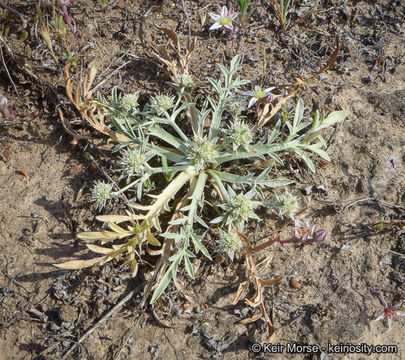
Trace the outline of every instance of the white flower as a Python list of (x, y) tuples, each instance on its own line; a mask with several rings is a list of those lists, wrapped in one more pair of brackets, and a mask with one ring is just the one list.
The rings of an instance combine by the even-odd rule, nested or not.
[(213, 13), (209, 13), (209, 15), (215, 22), (210, 28), (209, 30), (213, 30), (218, 29), (222, 27), (224, 27), (232, 31), (233, 30), (233, 26), (232, 21), (235, 20), (238, 14), (234, 13), (225, 6), (223, 6), (219, 15)]
[(254, 105), (257, 101), (270, 95), (272, 90), (276, 88), (274, 87), (268, 88), (264, 90), (262, 90), (260, 86), (255, 86), (254, 91), (243, 92), (242, 95), (248, 96), (252, 97), (251, 98), (249, 102), (248, 107), (249, 108)]

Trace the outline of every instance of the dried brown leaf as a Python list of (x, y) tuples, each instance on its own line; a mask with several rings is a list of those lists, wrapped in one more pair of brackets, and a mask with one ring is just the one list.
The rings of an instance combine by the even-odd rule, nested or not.
[(62, 269), (72, 270), (79, 269), (86, 267), (92, 266), (96, 264), (101, 263), (105, 257), (106, 256), (101, 256), (103, 257), (98, 257), (93, 259), (85, 260), (73, 260), (58, 264), (52, 264), (55, 266)]
[(279, 236), (277, 236), (277, 237), (271, 240), (267, 241), (266, 242), (255, 247), (251, 249), (252, 253), (253, 253), (261, 251), (275, 243), (279, 238)]
[(103, 254), (105, 255), (110, 254), (113, 250), (114, 249), (102, 247), (94, 244), (86, 244), (87, 247), (92, 251), (99, 254)]
[(284, 277), (282, 276), (278, 278), (273, 280), (265, 280), (261, 278), (260, 277), (259, 281), (262, 286), (268, 286), (276, 284), (282, 281)]
[(262, 290), (262, 288), (258, 282), (256, 280), (256, 293), (254, 297), (250, 299), (245, 299), (245, 302), (252, 307), (256, 307), (260, 305), (263, 301)]
[(234, 305), (239, 301), (243, 293), (243, 292), (247, 290), (249, 284), (248, 280), (239, 285), (238, 289), (235, 295), (235, 297), (232, 303)]
[(177, 35), (173, 30), (163, 27), (159, 27), (161, 26), (155, 24), (156, 27), (167, 35), (172, 42), (176, 45), (178, 53), (180, 53), (181, 50), (178, 36)]
[(248, 324), (256, 321), (262, 317), (262, 314), (258, 313), (260, 314), (253, 315), (252, 317), (246, 318), (240, 321), (240, 323), (244, 324)]

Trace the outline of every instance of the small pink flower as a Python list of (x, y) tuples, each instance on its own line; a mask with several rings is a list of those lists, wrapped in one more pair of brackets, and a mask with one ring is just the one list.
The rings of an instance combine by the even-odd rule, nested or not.
[(222, 27), (224, 27), (232, 31), (233, 31), (233, 26), (232, 21), (235, 20), (238, 15), (237, 13), (230, 10), (225, 6), (223, 6), (221, 10), (220, 14), (209, 13), (209, 15), (215, 22), (210, 28), (209, 30), (213, 30), (218, 29)]
[(405, 316), (405, 312), (403, 312), (397, 311), (395, 307), (390, 304), (387, 304), (384, 299), (385, 305), (384, 314), (378, 317), (375, 321), (379, 321), (382, 320), (387, 319), (387, 324), (389, 329), (391, 328), (392, 324), (392, 316), (396, 315), (397, 316)]

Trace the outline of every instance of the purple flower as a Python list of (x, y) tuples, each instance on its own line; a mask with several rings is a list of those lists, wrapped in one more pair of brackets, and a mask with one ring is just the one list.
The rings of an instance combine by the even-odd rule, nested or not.
[(230, 10), (225, 6), (223, 6), (221, 10), (220, 14), (209, 13), (209, 15), (215, 22), (210, 28), (209, 30), (213, 30), (218, 29), (222, 27), (224, 27), (232, 31), (234, 27), (233, 26), (232, 21), (235, 20), (238, 14), (233, 12)]
[(323, 229), (319, 230), (316, 230), (316, 225), (311, 227), (308, 221), (306, 219), (304, 222), (297, 220), (294, 221), (295, 226), (294, 237), (291, 239), (286, 240), (278, 239), (279, 242), (282, 246), (287, 243), (299, 243), (307, 245), (311, 245), (315, 243), (320, 243), (325, 241), (327, 235), (327, 231)]
[(252, 107), (256, 102), (272, 95), (271, 92), (275, 87), (268, 88), (264, 90), (262, 90), (260, 86), (255, 86), (254, 90), (252, 91), (243, 92), (242, 95), (249, 96), (251, 97), (250, 102), (249, 100), (248, 108)]

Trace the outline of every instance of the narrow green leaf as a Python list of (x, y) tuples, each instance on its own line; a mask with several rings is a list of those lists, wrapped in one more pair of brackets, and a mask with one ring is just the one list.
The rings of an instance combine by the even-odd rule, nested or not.
[(299, 99), (296, 106), (294, 118), (293, 123), (293, 128), (295, 129), (299, 123), (300, 123), (303, 117), (304, 109), (304, 104), (302, 99)]
[(161, 295), (167, 287), (172, 279), (176, 276), (177, 270), (178, 267), (183, 256), (179, 256), (170, 266), (160, 281), (154, 292), (150, 301), (150, 304), (153, 304)]
[(294, 149), (295, 153), (301, 157), (304, 161), (311, 171), (315, 173), (316, 171), (315, 167), (313, 163), (308, 154), (304, 151), (298, 149)]
[(190, 277), (194, 279), (195, 274), (194, 273), (194, 269), (189, 258), (190, 257), (186, 255), (185, 257), (184, 255), (184, 261), (186, 270)]
[(207, 249), (206, 248), (200, 241), (196, 236), (192, 236), (192, 241), (195, 247), (205, 255), (208, 259), (212, 260), (212, 259)]
[(169, 224), (172, 225), (181, 225), (186, 223), (187, 222), (189, 218), (187, 217), (181, 217), (181, 218), (174, 220), (170, 221)]

